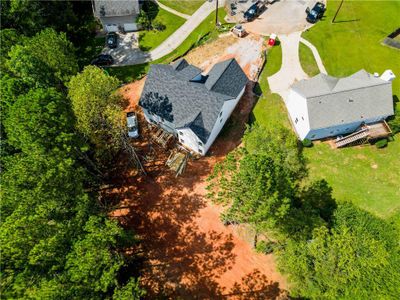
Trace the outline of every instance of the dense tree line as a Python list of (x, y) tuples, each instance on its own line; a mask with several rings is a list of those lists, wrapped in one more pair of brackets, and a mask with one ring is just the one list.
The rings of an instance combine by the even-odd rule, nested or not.
[[(127, 256), (126, 249), (130, 248), (137, 242), (134, 233), (125, 230), (115, 221), (108, 218), (107, 211), (98, 204), (98, 189), (102, 181), (109, 149), (103, 147), (106, 141), (99, 145), (90, 137), (98, 132), (85, 131), (73, 95), (68, 95), (68, 86), (73, 87), (79, 70), (75, 44), (80, 38), (71, 38), (81, 25), (76, 7), (88, 5), (73, 1), (2, 1), (1, 58), (1, 206), (0, 234), (1, 254), (1, 296), (11, 299), (138, 299), (144, 292), (140, 289), (138, 279), (122, 275), (135, 268), (131, 256)], [(117, 81), (111, 77), (97, 83), (97, 90), (102, 90), (105, 100), (113, 99)], [(116, 101), (114, 106), (108, 109), (107, 120), (111, 129), (116, 122), (121, 129), (121, 109)], [(90, 71), (104, 77), (109, 77), (101, 70), (93, 67)], [(89, 99), (94, 99), (93, 90), (84, 91)], [(91, 117), (98, 120), (97, 111)]]
[(390, 223), (361, 210), (350, 203), (337, 204), (332, 195), (332, 190), (325, 181), (310, 182), (307, 177), (306, 163), (302, 153), (302, 149), (295, 136), (285, 128), (267, 129), (256, 124), (247, 130), (243, 140), (245, 145), (229, 154), (223, 163), (217, 164), (209, 180), (209, 196), (212, 200), (227, 206), (221, 218), (227, 223), (246, 223), (252, 225), (256, 233), (255, 244), (259, 233), (270, 239), (267, 243), (263, 240), (257, 244), (263, 245), (257, 249), (276, 249), (280, 269), (290, 277), (292, 296), (314, 299), (397, 299), (400, 294), (400, 259), (399, 230)]

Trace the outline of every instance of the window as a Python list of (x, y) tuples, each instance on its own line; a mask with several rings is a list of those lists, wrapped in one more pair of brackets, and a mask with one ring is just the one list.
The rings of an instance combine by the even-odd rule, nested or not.
[(199, 146), (203, 146), (203, 143), (199, 141), (198, 144)]
[(298, 118), (295, 119), (295, 124), (299, 123), (298, 122)]
[(180, 141), (182, 143), (186, 142), (184, 140), (184, 139), (181, 138)]
[(304, 117), (302, 115), (302, 119), (304, 122)]
[(354, 102), (354, 100), (350, 98), (349, 98), (348, 102), (350, 103)]
[(179, 131), (179, 134), (182, 135), (183, 135), (183, 132)]
[(164, 122), (165, 121), (164, 118), (161, 117), (161, 122)]
[(221, 117), (220, 122), (221, 123), (223, 119)]
[(203, 153), (201, 149), (198, 149), (199, 154), (200, 153)]
[(219, 117), (221, 117), (223, 112), (221, 111), (219, 115)]

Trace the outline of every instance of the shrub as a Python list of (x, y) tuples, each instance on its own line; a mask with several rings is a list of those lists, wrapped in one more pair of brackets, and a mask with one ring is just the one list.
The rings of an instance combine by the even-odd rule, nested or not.
[(302, 141), (303, 146), (306, 147), (312, 147), (313, 145), (312, 141), (306, 138)]
[(154, 21), (152, 24), (153, 29), (157, 31), (162, 31), (166, 29), (166, 25), (165, 25), (158, 21)]
[(378, 149), (386, 147), (388, 143), (388, 140), (386, 139), (382, 139), (378, 141), (375, 144), (375, 145)]
[(270, 241), (266, 241), (262, 240), (258, 242), (256, 246), (256, 251), (260, 253), (267, 254), (269, 254), (273, 252), (275, 248), (275, 243), (274, 243)]

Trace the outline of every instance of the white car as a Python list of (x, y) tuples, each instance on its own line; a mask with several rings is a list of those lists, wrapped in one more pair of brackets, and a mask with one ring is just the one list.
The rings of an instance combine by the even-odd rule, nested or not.
[(128, 112), (127, 115), (127, 122), (128, 132), (128, 136), (132, 138), (138, 138), (139, 136), (138, 123), (136, 114), (133, 112)]

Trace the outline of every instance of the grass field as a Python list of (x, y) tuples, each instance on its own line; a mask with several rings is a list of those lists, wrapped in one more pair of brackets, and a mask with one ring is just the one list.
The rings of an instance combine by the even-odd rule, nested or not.
[(159, 0), (159, 2), (177, 11), (188, 15), (191, 15), (206, 1), (204, 0)]
[(392, 69), (398, 78), (393, 84), (394, 94), (400, 96), (400, 57), (399, 50), (393, 49), (383, 45), (381, 43), (385, 37), (399, 27), (400, 5), (400, 1), (344, 1), (343, 5), (334, 24), (331, 23), (332, 20), (340, 1), (328, 1), (327, 10), (324, 19), (319, 22), (307, 32), (303, 33), (303, 37), (308, 40), (316, 46), (327, 70), (329, 75), (336, 76), (347, 76), (363, 68), (372, 73), (377, 72), (381, 74), (385, 69)]
[[(115, 76), (125, 83), (133, 81), (139, 79), (144, 76), (147, 72), (150, 64), (157, 63), (168, 63), (183, 55), (189, 51), (189, 50), (203, 42), (210, 40), (217, 37), (220, 32), (215, 29), (215, 13), (211, 13), (187, 38), (180, 46), (168, 55), (153, 62), (139, 65), (109, 68), (107, 70), (109, 74)], [(220, 8), (218, 11), (219, 19), (223, 20), (226, 14), (224, 9)]]
[[(323, 143), (317, 143), (311, 148), (305, 148), (304, 153), (308, 161), (310, 180), (325, 178), (333, 189), (335, 198), (339, 201), (350, 201), (380, 217), (399, 223), (400, 217), (400, 135), (396, 134), (394, 141), (389, 143), (388, 147), (379, 150), (374, 146), (355, 147), (335, 150)], [(372, 72), (376, 71), (381, 72), (390, 67), (398, 76), (394, 83), (394, 93), (399, 95), (400, 69), (400, 55), (398, 51), (382, 46), (379, 42), (396, 27), (394, 15), (395, 9), (400, 9), (399, 3), (393, 2), (379, 2), (379, 14), (375, 2), (359, 2), (345, 2), (337, 20), (348, 20), (352, 18), (360, 18), (359, 22), (344, 22), (331, 25), (330, 19), (336, 8), (337, 2), (328, 2), (327, 18), (315, 26), (308, 32), (303, 35), (317, 47), (326, 67), (331, 75), (340, 76), (348, 75), (362, 68)], [(279, 123), (290, 127), (285, 107), (279, 96), (270, 93), (268, 86), (267, 78), (280, 68), (281, 58), (279, 47), (269, 53), (266, 67), (260, 78), (260, 87), (263, 93), (253, 112), (255, 120), (265, 126), (275, 126)], [(300, 54), (307, 67), (303, 65), (304, 71), (313, 76), (311, 64), (315, 64), (311, 51), (300, 50)], [(368, 28), (368, 22), (373, 23)]]
[(185, 22), (185, 19), (175, 15), (160, 8), (153, 22), (158, 22), (166, 26), (165, 30), (161, 31), (151, 30), (153, 31), (141, 31), (139, 35), (139, 44), (140, 48), (144, 51), (149, 51), (155, 48), (161, 44), (165, 40)]
[(259, 78), (259, 88), (262, 95), (259, 99), (252, 113), (252, 120), (264, 126), (274, 126), (277, 124), (283, 124), (290, 127), (287, 116), (286, 109), (282, 100), (278, 94), (271, 93), (268, 83), (267, 77), (272, 75), (280, 70), (282, 59), (282, 51), (280, 46), (275, 46), (268, 51), (267, 56), (266, 64)]
[[(400, 1), (379, 1), (379, 10), (375, 1), (345, 1), (334, 24), (331, 21), (339, 3), (338, 1), (328, 1), (327, 17), (302, 35), (316, 46), (329, 74), (335, 76), (346, 76), (363, 68), (370, 72), (382, 72), (387, 69), (391, 69), (400, 77), (400, 51), (381, 45), (381, 41), (398, 26), (398, 18), (400, 11)], [(387, 148), (379, 150), (372, 146), (334, 150), (323, 144), (316, 145), (312, 148), (305, 150), (305, 154), (309, 161), (310, 175), (314, 178), (325, 178), (334, 189), (335, 196), (340, 200), (350, 200), (367, 210), (385, 218), (392, 216), (396, 211), (400, 211), (400, 136), (397, 134), (395, 141), (390, 143)], [(400, 96), (400, 81), (398, 77), (393, 83), (393, 94)], [(303, 63), (310, 64), (305, 58), (313, 54), (303, 56)]]
[(302, 43), (300, 43), (299, 46), (299, 55), (302, 68), (306, 74), (312, 77), (320, 73), (319, 69), (312, 52), (312, 50)]

